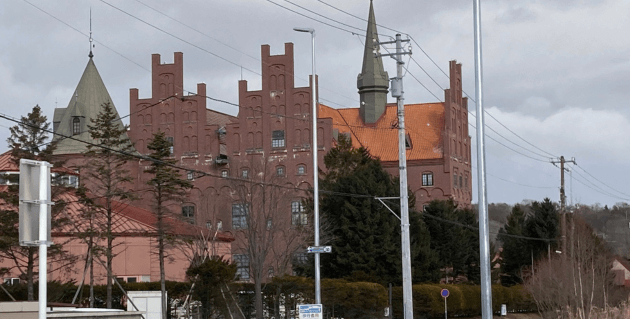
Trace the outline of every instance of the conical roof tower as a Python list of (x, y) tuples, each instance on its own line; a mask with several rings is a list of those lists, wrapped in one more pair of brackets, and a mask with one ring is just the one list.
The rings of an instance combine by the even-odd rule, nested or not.
[[(94, 63), (91, 49), (88, 63), (69, 103), (67, 108), (55, 108), (53, 121), (54, 131), (64, 136), (69, 136), (83, 141), (96, 142), (90, 136), (88, 132), (88, 125), (92, 124), (90, 120), (96, 118), (105, 103), (111, 104), (117, 117), (119, 117), (115, 107), (102, 79)], [(54, 154), (72, 154), (83, 153), (86, 149), (86, 144), (76, 140), (65, 138), (57, 135), (53, 138), (59, 141)], [(116, 125), (124, 126), (121, 120), (117, 118)]]
[(363, 61), (362, 71), (358, 76), (357, 82), (360, 98), (360, 115), (364, 123), (368, 124), (376, 122), (384, 112), (387, 101), (387, 96), (389, 85), (389, 78), (388, 74), (384, 69), (381, 56), (377, 57), (375, 55), (379, 50), (379, 42), (372, 1), (370, 1), (369, 15), (366, 36)]

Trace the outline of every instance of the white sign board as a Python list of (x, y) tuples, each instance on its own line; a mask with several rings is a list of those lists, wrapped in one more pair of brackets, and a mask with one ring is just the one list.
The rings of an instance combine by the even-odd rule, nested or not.
[(322, 305), (320, 304), (308, 304), (304, 305), (298, 305), (299, 315), (299, 319), (323, 319), (322, 309)]
[(145, 312), (145, 319), (162, 319), (161, 296), (161, 291), (128, 291), (127, 294), (129, 298), (133, 303), (127, 301), (127, 311), (136, 311), (133, 305), (134, 303), (137, 308), (138, 306), (138, 311)]

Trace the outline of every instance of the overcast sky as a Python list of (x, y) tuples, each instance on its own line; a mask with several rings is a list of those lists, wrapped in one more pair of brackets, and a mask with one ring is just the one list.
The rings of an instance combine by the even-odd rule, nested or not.
[[(184, 52), (184, 90), (196, 91), (196, 82), (206, 82), (208, 96), (238, 104), (237, 80), (248, 80), (250, 89), (260, 89), (260, 45), (270, 44), (272, 54), (283, 54), (283, 42), (295, 43), (296, 86), (306, 86), (311, 67), (311, 39), (309, 35), (292, 31), (293, 26), (316, 28), (316, 61), (320, 87), (320, 102), (333, 107), (359, 107), (356, 79), (361, 67), (363, 45), (365, 22), (368, 12), (369, 0), (324, 0), (136, 1), (29, 0), (25, 1), (1, 1), (0, 6), (0, 113), (15, 117), (25, 115), (38, 103), (51, 121), (54, 107), (66, 107), (88, 61), (90, 13), (91, 7), (95, 63), (120, 114), (129, 114), (129, 88), (139, 88), (141, 97), (149, 97), (151, 53), (161, 53), (163, 62), (172, 62), (174, 51)], [(490, 202), (518, 203), (524, 200), (559, 199), (560, 170), (548, 161), (559, 156), (574, 157), (579, 166), (566, 176), (567, 202), (608, 205), (630, 201), (629, 177), (630, 139), (630, 39), (626, 34), (630, 27), (630, 0), (482, 1), (484, 100), (486, 118), (487, 194)], [(423, 51), (444, 71), (448, 72), (448, 61), (454, 59), (463, 64), (463, 88), (474, 100), (473, 9), (471, 0), (426, 1), (374, 0), (375, 14), (380, 34), (394, 36), (396, 30), (411, 35), (423, 49), (413, 44), (413, 57), (426, 73), (413, 61), (407, 62), (408, 71), (404, 79), (406, 103), (442, 102), (448, 79)], [(0, 118), (0, 150), (8, 149), (5, 142), (11, 122)], [(209, 108), (235, 115), (238, 111), (234, 106), (208, 101)], [(392, 77), (396, 70), (392, 59), (385, 57), (386, 69)], [(474, 158), (476, 153), (475, 130), (470, 126)], [(476, 105), (471, 101), (468, 108), (474, 115)], [(310, 19), (305, 16), (333, 25), (338, 29)], [(476, 174), (473, 168), (473, 185), (476, 190)]]

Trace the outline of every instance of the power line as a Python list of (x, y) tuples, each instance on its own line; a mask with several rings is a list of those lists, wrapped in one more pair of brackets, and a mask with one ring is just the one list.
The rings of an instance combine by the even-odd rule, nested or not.
[(603, 185), (616, 192), (625, 196), (626, 196), (630, 197), (630, 195), (629, 195), (618, 190), (610, 186), (598, 179), (594, 176), (588, 172), (583, 168), (580, 165), (579, 167), (576, 163), (575, 167), (579, 168), (581, 170), (589, 176)]

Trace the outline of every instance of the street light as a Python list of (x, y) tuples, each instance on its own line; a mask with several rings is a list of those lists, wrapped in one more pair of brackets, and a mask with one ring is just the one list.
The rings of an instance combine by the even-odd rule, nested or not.
[[(318, 129), (317, 122), (317, 101), (315, 55), (315, 30), (312, 28), (302, 28), (296, 27), (292, 29), (298, 32), (306, 32), (311, 34), (312, 40), (312, 75), (311, 79), (312, 97), (312, 143), (311, 148), (313, 156), (313, 166), (314, 212), (314, 245), (319, 248), (319, 200), (318, 177), (318, 146), (317, 133)], [(321, 304), (320, 268), (320, 253), (315, 251), (315, 304)]]

